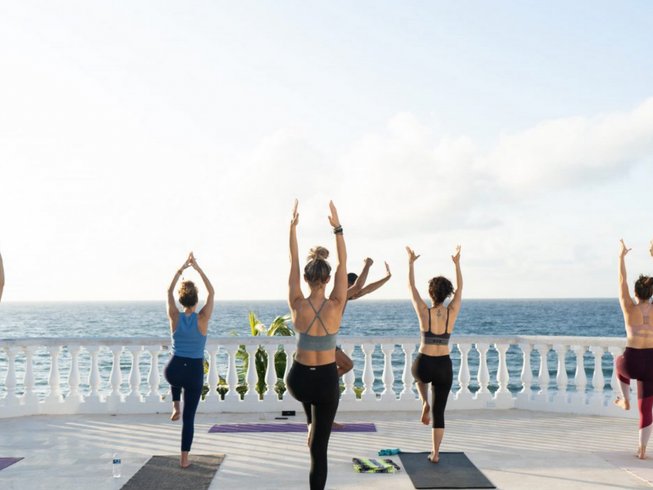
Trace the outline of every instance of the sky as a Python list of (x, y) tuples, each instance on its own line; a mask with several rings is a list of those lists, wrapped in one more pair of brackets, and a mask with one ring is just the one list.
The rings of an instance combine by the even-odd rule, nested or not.
[(391, 265), (392, 278), (372, 299), (408, 299), (406, 244), (417, 250), (416, 282), (425, 297), (427, 280), (436, 275), (455, 276), (450, 254), (461, 243), (465, 298), (562, 298), (616, 297), (618, 240), (622, 237), (633, 250), (628, 256), (629, 280), (653, 271), (647, 245), (653, 234), (650, 203), (653, 180), (653, 3), (642, 1), (505, 1), (501, 2), (387, 1), (336, 1), (50, 2), (0, 2), (0, 248), (7, 278), (2, 301), (164, 300), (170, 280), (191, 249), (214, 284), (218, 300), (284, 299), (287, 293), (289, 220), (294, 198), (299, 199), (299, 246), (303, 257), (317, 243), (330, 249), (335, 262), (335, 243), (327, 218), (330, 198), (337, 204), (346, 239), (348, 270), (359, 271), (368, 255), (375, 261), (368, 279), (383, 277), (385, 260)]

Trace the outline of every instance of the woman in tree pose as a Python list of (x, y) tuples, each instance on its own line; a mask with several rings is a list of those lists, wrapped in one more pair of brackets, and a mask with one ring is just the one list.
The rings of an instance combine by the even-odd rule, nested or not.
[[(165, 368), (164, 375), (171, 387), (173, 406), (171, 420), (175, 421), (182, 417), (182, 433), (180, 466), (186, 469), (189, 465), (188, 457), (194, 434), (194, 419), (202, 392), (204, 376), (204, 354), (209, 320), (213, 311), (214, 299), (214, 290), (208, 278), (202, 270), (191, 252), (188, 258), (176, 273), (168, 289), (167, 300), (167, 309), (171, 335), (173, 356)], [(208, 293), (206, 304), (197, 314), (198, 290), (194, 283), (186, 280), (182, 282), (178, 290), (179, 302), (183, 308), (182, 313), (177, 308), (174, 296), (174, 289), (184, 270), (189, 267), (195, 269), (202, 279)], [(182, 389), (184, 398), (183, 412), (179, 411)]]
[(319, 246), (311, 249), (304, 271), (304, 278), (310, 290), (308, 297), (304, 296), (301, 289), (299, 261), (296, 229), (298, 224), (297, 201), (295, 202), (290, 228), (290, 268), (288, 301), (295, 329), (298, 333), (297, 349), (294, 361), (287, 377), (287, 387), (290, 394), (303, 404), (309, 424), (308, 445), (310, 449), (311, 464), (309, 480), (311, 490), (323, 490), (326, 484), (328, 463), (327, 458), (328, 443), (339, 400), (339, 381), (335, 356), (336, 339), (347, 297), (346, 250), (342, 227), (334, 204), (330, 202), (330, 212), (329, 221), (335, 235), (337, 256), (337, 262), (331, 294), (327, 298), (326, 287), (331, 278), (331, 267), (327, 261), (328, 250)]
[[(627, 248), (623, 240), (621, 240), (619, 271), (620, 303), (624, 318), (627, 341), (626, 348), (623, 355), (618, 357), (615, 362), (621, 395), (614, 403), (625, 410), (630, 410), (630, 379), (638, 379), (639, 437), (639, 446), (636, 456), (641, 459), (645, 459), (647, 443), (651, 434), (653, 419), (653, 318), (650, 299), (653, 294), (653, 277), (641, 275), (635, 283), (634, 290), (636, 303), (629, 294), (626, 272), (625, 257), (631, 249)], [(650, 250), (653, 257), (653, 241)]]
[[(418, 317), (421, 336), (421, 341), (418, 355), (412, 366), (412, 372), (416, 382), (422, 404), (421, 422), (427, 426), (432, 420), (432, 450), (428, 458), (433, 463), (439, 463), (439, 450), (444, 434), (444, 413), (453, 378), (449, 347), (449, 338), (454, 328), (456, 319), (460, 310), (463, 281), (460, 266), (460, 246), (457, 245), (455, 253), (452, 257), (456, 273), (456, 287), (455, 291), (450, 281), (442, 276), (433, 277), (429, 282), (429, 295), (433, 305), (430, 309), (420, 296), (415, 284), (414, 273), (414, 263), (419, 257), (410, 247), (406, 247), (409, 261), (409, 288), (413, 306)], [(431, 383), (432, 401), (430, 406), (428, 399), (428, 383)], [(453, 298), (446, 306), (443, 302), (453, 294)]]

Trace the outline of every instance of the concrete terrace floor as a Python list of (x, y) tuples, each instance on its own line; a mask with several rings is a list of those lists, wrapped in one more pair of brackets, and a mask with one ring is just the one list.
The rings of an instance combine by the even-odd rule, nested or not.
[[(443, 451), (464, 451), (494, 484), (500, 489), (598, 489), (649, 488), (653, 485), (653, 460), (640, 461), (633, 456), (637, 441), (637, 426), (634, 420), (513, 410), (449, 411)], [(71, 488), (78, 489), (118, 489), (154, 454), (176, 454), (180, 439), (180, 424), (170, 422), (165, 414), (93, 416), (38, 416), (0, 420), (0, 457), (25, 457), (20, 462), (0, 471), (0, 489), (7, 490)], [(308, 456), (305, 433), (270, 433), (208, 434), (211, 424), (273, 421), (275, 414), (198, 414), (193, 450), (197, 454), (226, 453), (226, 458), (213, 481), (210, 489), (308, 489)], [(430, 446), (430, 430), (417, 422), (418, 413), (398, 412), (374, 413), (350, 413), (339, 413), (337, 420), (344, 422), (374, 421), (377, 425), (377, 433), (333, 433), (330, 443), (328, 489), (414, 489), (409, 477), (403, 472), (383, 475), (357, 474), (352, 469), (351, 456), (374, 456), (378, 448), (398, 447), (406, 451), (427, 451)], [(118, 451), (122, 459), (122, 479), (112, 479), (111, 454)]]

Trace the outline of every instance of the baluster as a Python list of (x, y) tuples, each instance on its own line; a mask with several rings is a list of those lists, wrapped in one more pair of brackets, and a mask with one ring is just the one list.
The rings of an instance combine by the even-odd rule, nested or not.
[(6, 406), (15, 406), (19, 404), (19, 400), (16, 395), (16, 386), (17, 384), (15, 368), (15, 358), (18, 351), (17, 347), (5, 347), (4, 349), (7, 355), (7, 373), (5, 383), (7, 394), (5, 400)]
[(539, 344), (535, 346), (540, 354), (540, 364), (538, 376), (538, 384), (540, 388), (538, 395), (543, 396), (548, 402), (549, 393), (550, 375), (548, 365), (548, 355), (550, 348), (547, 344)]
[(508, 388), (509, 380), (509, 374), (507, 366), (506, 355), (507, 351), (510, 346), (507, 344), (496, 344), (495, 342), (494, 346), (498, 352), (498, 357), (499, 365), (497, 371), (496, 378), (498, 386), (498, 389), (495, 395), (496, 398), (500, 395), (510, 395), (510, 392)]
[(206, 396), (206, 400), (209, 400), (213, 398), (219, 399), (219, 394), (217, 391), (219, 380), (219, 376), (217, 366), (217, 358), (219, 347), (215, 347), (211, 349), (207, 348), (209, 355), (209, 373), (208, 380), (209, 390)]
[(238, 381), (238, 377), (236, 367), (236, 354), (239, 348), (239, 345), (230, 345), (226, 348), (228, 355), (229, 359), (228, 364), (227, 381), (229, 389), (228, 393), (225, 395), (225, 399), (234, 400), (239, 400), (240, 398), (239, 394), (237, 391)]
[(593, 345), (590, 347), (590, 351), (594, 356), (594, 372), (592, 378), (592, 397), (596, 403), (602, 406), (604, 399), (604, 389), (605, 381), (602, 364), (602, 357), (605, 349), (601, 346)]
[(111, 392), (108, 398), (116, 402), (121, 402), (120, 387), (122, 381), (122, 375), (120, 367), (120, 358), (122, 351), (122, 346), (115, 345), (110, 347), (113, 356), (112, 367), (110, 376)]
[(87, 398), (87, 401), (96, 402), (102, 402), (102, 398), (99, 392), (100, 384), (100, 380), (98, 362), (99, 345), (90, 345), (85, 348), (89, 353), (91, 357), (91, 363), (89, 375), (89, 384), (90, 392)]
[(587, 384), (587, 378), (584, 363), (584, 355), (587, 348), (582, 345), (576, 345), (572, 347), (572, 349), (576, 356), (576, 362), (575, 379), (574, 383), (576, 388), (576, 400), (581, 403), (584, 403), (585, 399), (585, 392)]
[(129, 393), (126, 399), (139, 403), (143, 401), (140, 391), (140, 382), (141, 378), (139, 366), (143, 347), (141, 346), (130, 346), (126, 349), (132, 354), (132, 362), (129, 377)]
[(365, 356), (365, 361), (363, 373), (363, 381), (364, 385), (362, 397), (363, 400), (375, 400), (376, 396), (373, 390), (374, 376), (372, 362), (372, 355), (376, 344), (368, 344), (370, 343), (360, 345)]
[(458, 375), (459, 390), (456, 394), (456, 400), (471, 399), (472, 395), (469, 389), (469, 383), (471, 379), (468, 361), (468, 355), (471, 348), (471, 344), (463, 343), (458, 343), (457, 346), (460, 353), (460, 367)]
[(394, 376), (391, 357), (395, 347), (395, 344), (382, 344), (381, 349), (384, 356), (384, 360), (383, 379), (384, 389), (381, 395), (381, 400), (389, 400), (393, 401), (397, 399), (393, 389), (394, 380)]
[(559, 399), (566, 399), (567, 395), (568, 376), (566, 370), (566, 361), (565, 357), (567, 350), (567, 346), (563, 345), (554, 345), (553, 349), (554, 349), (557, 355), (557, 376), (556, 374), (557, 392), (555, 397)]
[(159, 367), (159, 355), (162, 350), (161, 345), (147, 347), (147, 351), (149, 352), (151, 359), (150, 369), (148, 375), (149, 390), (145, 398), (149, 402), (154, 402), (158, 403), (161, 402), (160, 381), (161, 379)]
[(248, 357), (248, 366), (246, 375), (247, 389), (245, 396), (245, 400), (252, 402), (258, 399), (259, 395), (256, 388), (257, 388), (258, 376), (256, 366), (256, 354), (259, 346), (251, 345), (245, 347)]
[(296, 351), (296, 345), (296, 343), (288, 344), (284, 345), (284, 351), (286, 354), (286, 363), (283, 376), (284, 384), (286, 388), (286, 394), (287, 392), (287, 377), (290, 369), (292, 365), (294, 359), (294, 355)]
[(82, 346), (73, 344), (68, 346), (69, 351), (71, 354), (71, 365), (68, 382), (69, 384), (69, 393), (68, 400), (72, 403), (79, 403), (85, 401), (79, 390), (79, 386), (80, 380), (78, 359), (81, 347)]
[(48, 350), (51, 358), (51, 362), (49, 378), (50, 393), (46, 399), (50, 403), (61, 403), (63, 400), (60, 387), (60, 376), (58, 364), (58, 360), (61, 348), (58, 344), (54, 346), (49, 346)]
[(33, 356), (35, 347), (31, 346), (27, 346), (23, 349), (26, 357), (25, 364), (25, 377), (24, 384), (25, 390), (22, 399), (22, 403), (26, 406), (36, 405), (38, 401), (38, 397), (34, 393)]
[(620, 396), (619, 379), (618, 381), (616, 366), (616, 361), (617, 357), (623, 354), (623, 348), (615, 346), (608, 347), (608, 353), (612, 354), (613, 362), (613, 367), (611, 379), (610, 383), (613, 396)]
[(490, 377), (487, 362), (487, 352), (489, 348), (489, 344), (481, 343), (476, 343), (476, 349), (479, 353), (479, 366), (477, 376), (479, 387), (474, 399), (488, 399), (492, 397), (488, 389), (488, 385)]
[(268, 359), (265, 375), (266, 390), (263, 396), (269, 400), (274, 401), (277, 399), (276, 386), (276, 365), (275, 360), (278, 350), (278, 346), (264, 346), (267, 353)]
[[(356, 396), (354, 388), (355, 380), (355, 375), (353, 367), (351, 370), (344, 375), (344, 386), (345, 388), (341, 396), (342, 401), (349, 400), (355, 400)], [(341, 346), (342, 352), (346, 355), (351, 359), (353, 355), (354, 346), (347, 344), (342, 344)]]
[(521, 380), (522, 388), (519, 392), (527, 399), (529, 399), (531, 394), (532, 377), (531, 358), (532, 346), (527, 343), (523, 344), (519, 344), (523, 354), (523, 362), (521, 374)]
[[(412, 355), (416, 347), (414, 343), (405, 344), (401, 344), (404, 355), (404, 363), (402, 375), (402, 381), (403, 387), (399, 399), (402, 400), (415, 400), (416, 396), (412, 390), (412, 375), (411, 371), (412, 359)], [(411, 380), (409, 382), (409, 374)]]

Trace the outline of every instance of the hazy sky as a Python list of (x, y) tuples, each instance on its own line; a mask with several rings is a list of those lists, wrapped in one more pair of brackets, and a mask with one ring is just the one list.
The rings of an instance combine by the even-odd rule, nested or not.
[(215, 284), (217, 299), (284, 299), (287, 291), (287, 232), (293, 198), (300, 199), (300, 251), (321, 243), (336, 252), (327, 218), (329, 198), (338, 205), (348, 247), (350, 270), (359, 270), (366, 255), (376, 260), (369, 279), (380, 277), (387, 259), (395, 276), (374, 298), (407, 298), (405, 244), (423, 255), (416, 264), (418, 285), (426, 296), (426, 280), (436, 274), (454, 275), (450, 254), (460, 242), (466, 297), (615, 297), (618, 239), (623, 237), (634, 250), (629, 257), (631, 285), (636, 273), (653, 271), (646, 244), (652, 237), (653, 157), (653, 3), (642, 1), (536, 2), (337, 1), (57, 2), (20, 0), (0, 3), (0, 244), (7, 280), (3, 300), (163, 299), (171, 277), (191, 249)]

